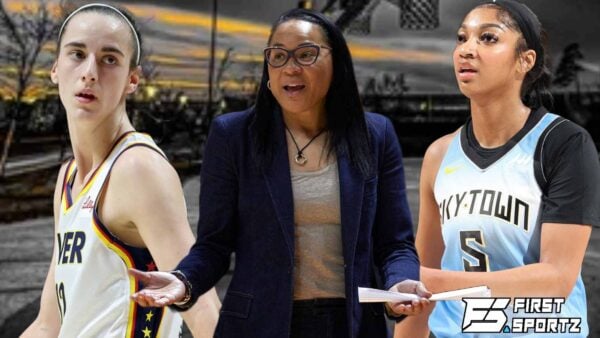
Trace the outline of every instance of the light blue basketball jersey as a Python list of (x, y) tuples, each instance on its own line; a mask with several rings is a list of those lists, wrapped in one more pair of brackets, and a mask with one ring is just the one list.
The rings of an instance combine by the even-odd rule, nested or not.
[[(542, 133), (558, 116), (547, 112), (528, 133), (509, 151), (485, 169), (478, 167), (466, 154), (461, 143), (461, 133), (466, 132), (464, 127), (456, 135), (448, 148), (436, 177), (434, 188), (435, 199), (439, 206), (443, 239), (445, 246), (441, 264), (443, 270), (464, 271), (497, 271), (539, 262), (540, 256), (540, 225), (538, 220), (542, 194), (534, 173), (534, 154)], [(442, 301), (437, 303), (429, 320), (430, 330), (438, 337), (475, 337), (475, 335), (462, 333), (464, 306), (463, 301)], [(518, 313), (514, 317), (581, 317), (581, 336), (587, 336), (588, 332), (585, 289), (580, 275), (560, 314), (537, 314), (525, 315)], [(512, 308), (510, 304), (505, 311), (509, 319), (507, 325), (511, 326)], [(501, 337), (512, 337), (513, 333), (493, 335)], [(555, 332), (551, 337), (563, 337)], [(477, 337), (490, 336), (482, 334)]]

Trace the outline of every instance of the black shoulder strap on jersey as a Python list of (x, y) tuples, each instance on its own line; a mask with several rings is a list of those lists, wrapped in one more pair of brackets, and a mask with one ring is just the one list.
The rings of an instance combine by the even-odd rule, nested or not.
[(549, 163), (547, 158), (545, 158), (544, 147), (548, 136), (556, 127), (567, 120), (562, 117), (558, 117), (547, 126), (540, 136), (535, 150), (534, 157), (534, 174), (539, 187), (544, 192), (546, 192), (548, 173), (547, 164)]

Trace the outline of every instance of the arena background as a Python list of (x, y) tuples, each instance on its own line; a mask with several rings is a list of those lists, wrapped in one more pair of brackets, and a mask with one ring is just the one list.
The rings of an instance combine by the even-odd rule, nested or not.
[[(190, 1), (142, 1), (118, 2), (139, 17), (147, 50), (145, 82), (129, 104), (128, 112), (139, 130), (149, 132), (166, 152), (182, 178), (192, 229), (198, 218), (199, 169), (202, 159), (202, 146), (210, 120), (216, 115), (251, 106), (262, 68), (262, 51), (272, 22), (282, 11), (298, 6), (299, 2), (289, 0), (219, 1), (212, 80), (209, 76), (213, 0)], [(39, 304), (39, 297), (51, 255), (53, 236), (51, 197), (59, 164), (70, 155), (64, 115), (56, 96), (56, 89), (48, 80), (48, 64), (52, 59), (55, 48), (51, 40), (43, 44), (28, 85), (17, 105), (16, 94), (18, 66), (1, 56), (11, 45), (6, 16), (0, 17), (0, 144), (7, 150), (0, 181), (0, 337), (16, 337), (35, 317)], [(422, 155), (426, 146), (436, 138), (458, 127), (468, 115), (468, 102), (459, 94), (453, 74), (451, 56), (457, 27), (468, 9), (481, 1), (465, 0), (438, 0), (438, 27), (425, 29), (426, 24), (410, 29), (402, 28), (400, 5), (411, 4), (409, 0), (371, 0), (351, 21), (346, 35), (355, 61), (355, 69), (366, 109), (387, 115), (394, 121), (406, 158), (407, 183), (414, 222), (418, 213), (418, 179)], [(600, 133), (600, 43), (596, 36), (600, 29), (600, 2), (593, 0), (524, 0), (538, 15), (549, 34), (549, 54), (557, 81), (553, 88), (556, 112), (584, 126), (599, 145)], [(600, 336), (600, 233), (594, 228), (582, 270), (588, 296), (588, 316), (591, 337)], [(37, 1), (3, 0), (2, 9), (17, 24), (35, 19)], [(327, 13), (339, 19), (347, 10), (336, 1)], [(231, 276), (227, 274), (217, 286), (221, 298)], [(324, 1), (302, 1), (320, 10), (326, 5)], [(52, 12), (61, 8), (57, 2), (44, 2)]]

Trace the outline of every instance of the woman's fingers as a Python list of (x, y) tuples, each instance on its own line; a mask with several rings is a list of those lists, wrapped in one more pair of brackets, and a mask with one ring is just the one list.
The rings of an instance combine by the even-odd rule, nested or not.
[(156, 290), (150, 289), (143, 289), (131, 295), (131, 299), (133, 300), (142, 306), (146, 307), (149, 306), (156, 307), (160, 307), (173, 304), (176, 300), (176, 296), (172, 294), (165, 290), (157, 289)]
[(390, 306), (391, 310), (398, 315), (416, 315), (421, 313), (430, 303), (430, 301), (426, 299), (419, 300), (415, 300), (410, 303), (391, 303)]
[(393, 312), (399, 315), (412, 315), (414, 311), (414, 307), (410, 304), (398, 303), (394, 303), (396, 304), (392, 304), (391, 308)]
[(429, 298), (433, 295), (432, 294), (425, 286), (424, 283), (420, 282), (418, 282), (416, 288), (416, 294), (421, 297), (425, 298)]
[(148, 295), (139, 292), (133, 295), (132, 294), (132, 299), (140, 305), (144, 307), (162, 307), (173, 303), (172, 298), (168, 295)]
[(134, 269), (129, 269), (129, 274), (144, 284), (144, 288), (135, 293), (131, 297), (132, 300), (145, 307), (151, 306), (154, 307), (161, 307), (172, 304), (176, 302), (178, 293), (184, 293), (185, 291), (182, 292), (181, 287), (185, 288), (182, 282), (170, 274), (165, 272), (145, 272)]
[(412, 305), (414, 310), (414, 314), (419, 314), (430, 304), (429, 300), (423, 299), (425, 300), (421, 300), (413, 301)]
[(139, 293), (135, 293), (135, 294), (131, 296), (132, 300), (133, 300), (143, 307), (148, 307), (153, 305), (145, 295)]

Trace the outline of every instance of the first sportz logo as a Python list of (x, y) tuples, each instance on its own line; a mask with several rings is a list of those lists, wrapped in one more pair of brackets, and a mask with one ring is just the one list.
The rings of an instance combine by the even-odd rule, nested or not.
[[(510, 298), (464, 298), (465, 309), (462, 326), (462, 333), (581, 333), (581, 318), (565, 317), (559, 317), (562, 307), (565, 302), (565, 298), (514, 298), (512, 309), (513, 316), (508, 326), (508, 317), (505, 312), (511, 300)], [(538, 316), (519, 317), (519, 314), (535, 314)]]

